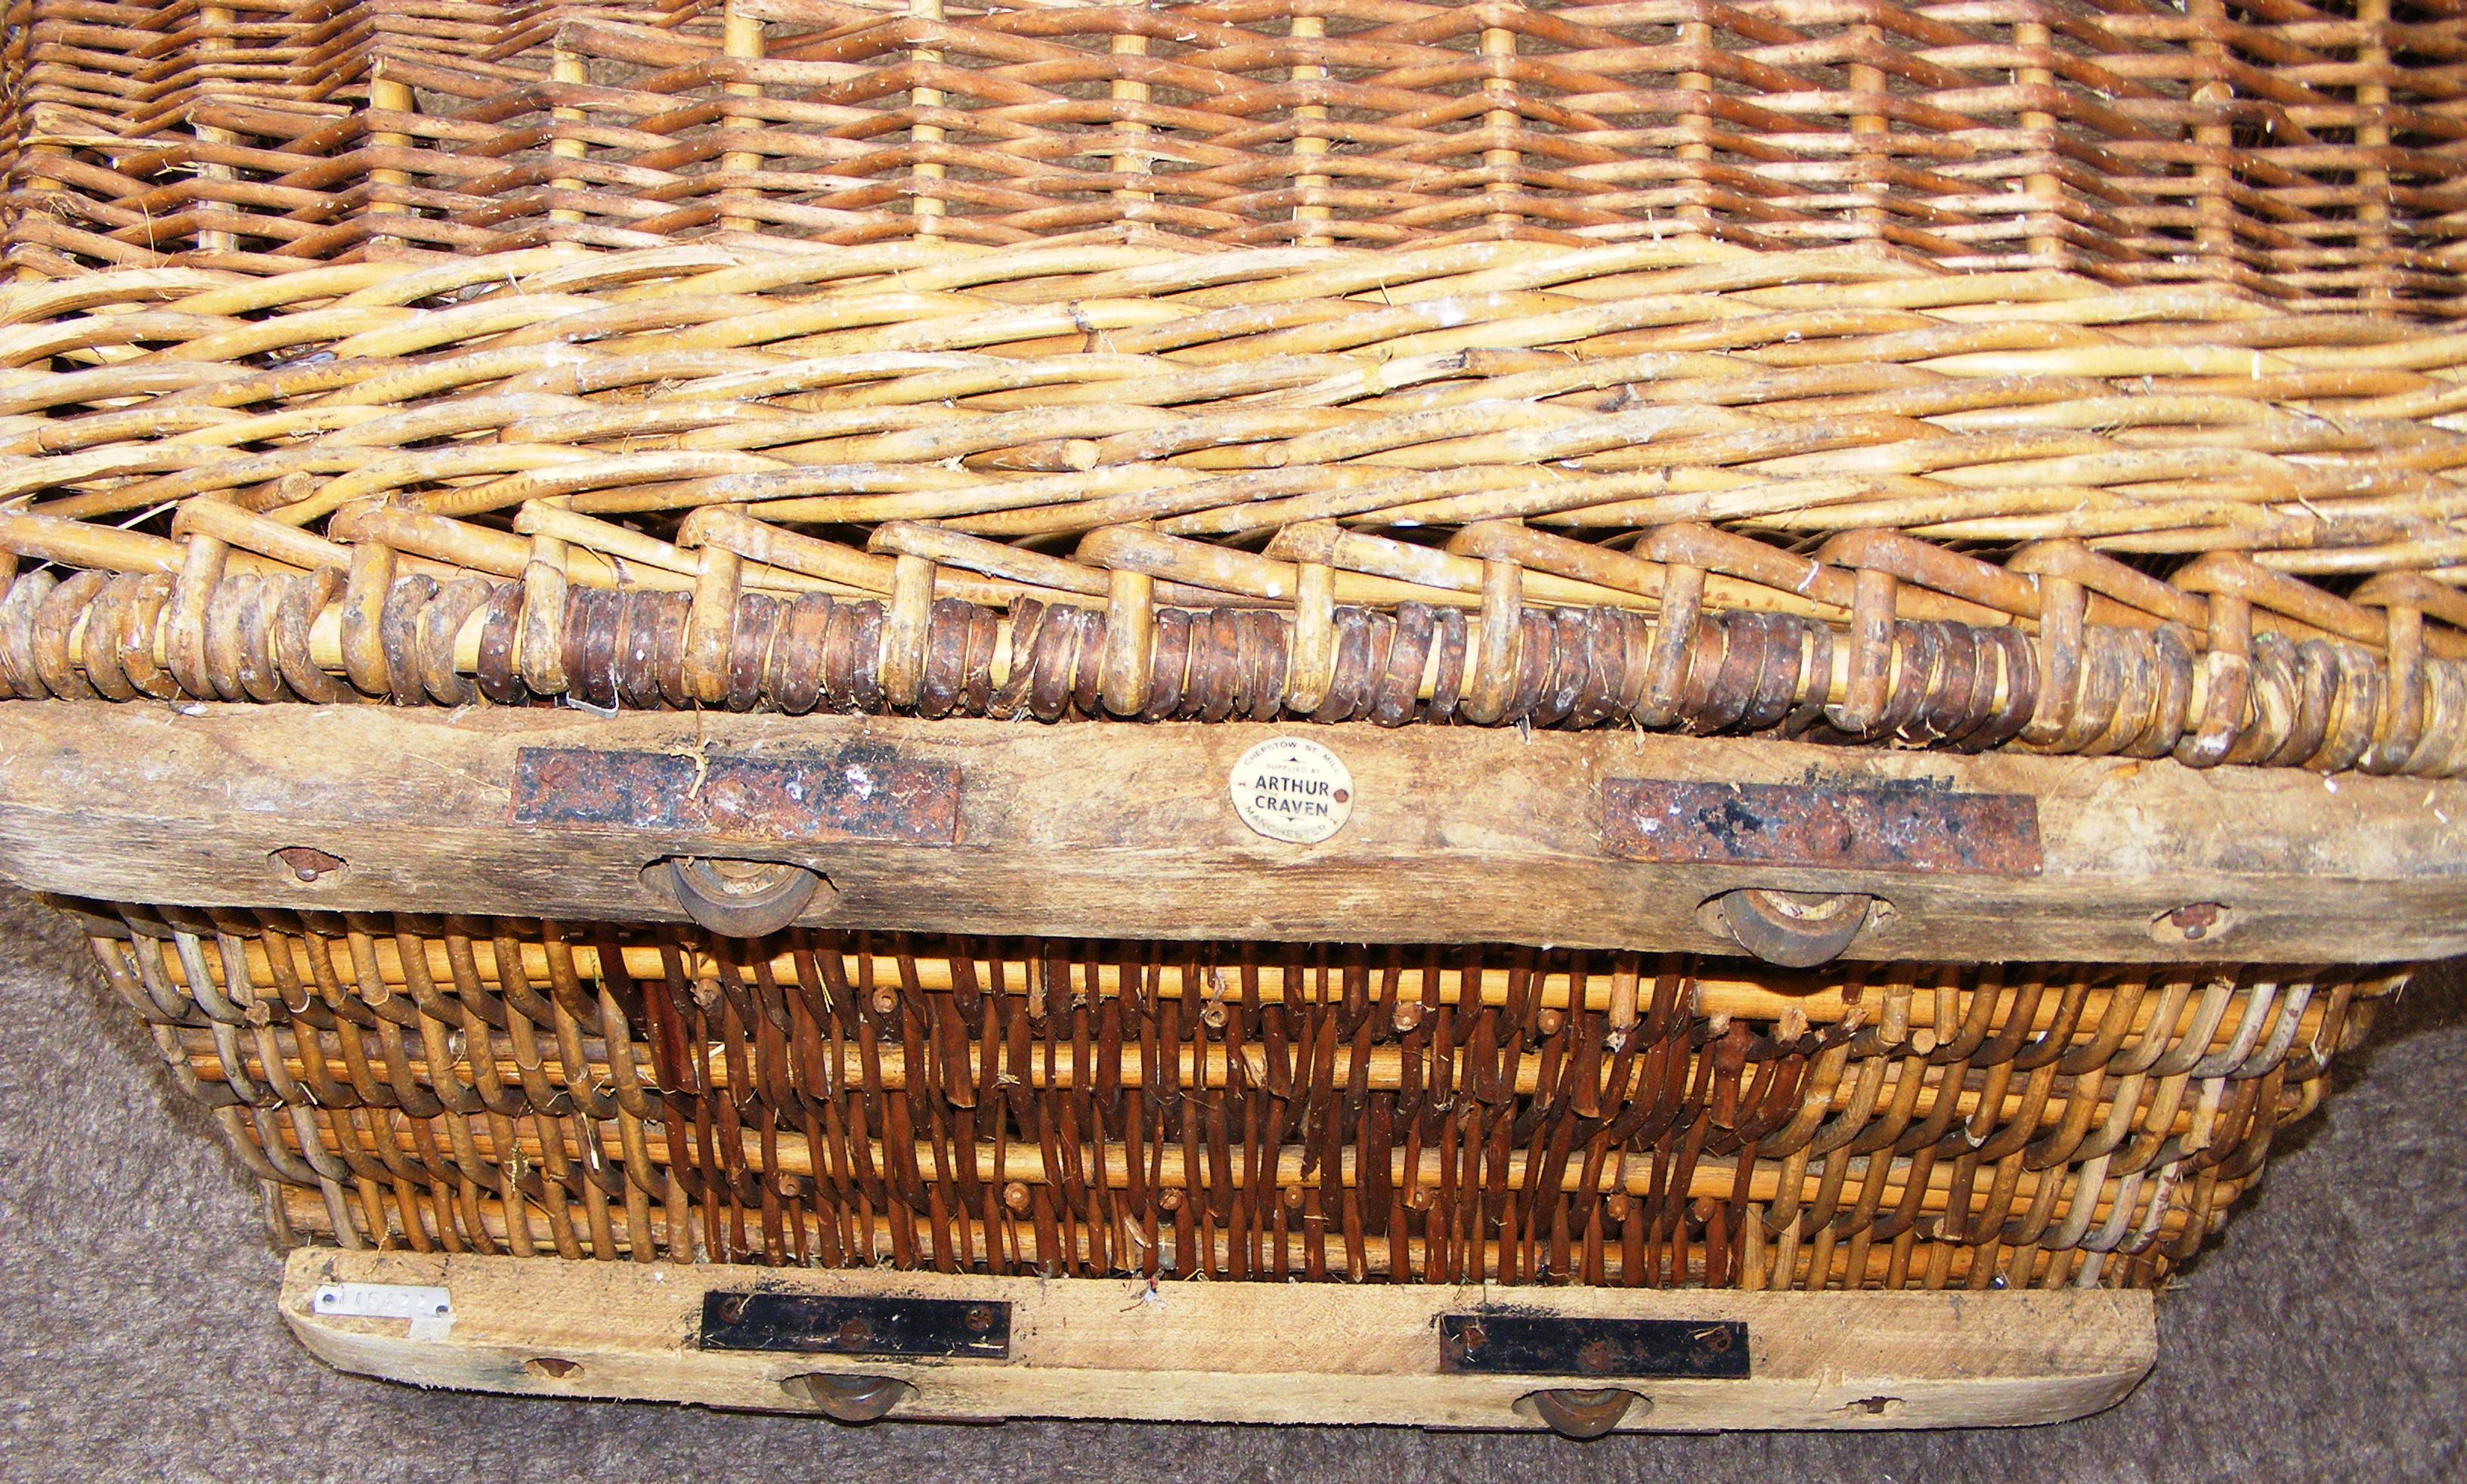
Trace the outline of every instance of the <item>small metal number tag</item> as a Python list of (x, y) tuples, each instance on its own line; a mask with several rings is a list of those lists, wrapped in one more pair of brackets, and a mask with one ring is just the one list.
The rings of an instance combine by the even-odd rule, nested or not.
[(444, 1287), (360, 1283), (331, 1283), (319, 1286), (311, 1295), (312, 1314), (336, 1317), (397, 1318), (411, 1321), (410, 1339), (443, 1339), (453, 1321), (450, 1294)]

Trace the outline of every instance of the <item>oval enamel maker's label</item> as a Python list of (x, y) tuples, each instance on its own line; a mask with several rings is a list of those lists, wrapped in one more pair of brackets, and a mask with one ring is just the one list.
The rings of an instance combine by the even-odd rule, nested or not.
[(1232, 801), (1243, 822), (1256, 833), (1281, 842), (1309, 844), (1324, 842), (1338, 832), (1349, 818), (1353, 785), (1348, 769), (1330, 748), (1308, 738), (1281, 737), (1257, 744), (1246, 752), (1234, 767), (1229, 783)]

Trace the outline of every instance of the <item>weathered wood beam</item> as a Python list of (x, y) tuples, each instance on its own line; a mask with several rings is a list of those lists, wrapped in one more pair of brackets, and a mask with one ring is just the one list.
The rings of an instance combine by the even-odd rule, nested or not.
[[(207, 906), (535, 915), (564, 920), (674, 920), (683, 915), (664, 861), (678, 857), (792, 863), (826, 878), (798, 920), (819, 926), (1062, 936), (1525, 943), (1658, 951), (1739, 952), (1708, 902), (1741, 887), (1870, 895), (1883, 905), (1847, 947), (1852, 958), (2395, 962), (2467, 952), (2467, 783), (2006, 753), (1978, 756), (1620, 733), (1248, 725), (1075, 725), (650, 712), (605, 718), (566, 710), (11, 703), (0, 707), (0, 874), (33, 888), (98, 899)], [(1322, 843), (1289, 843), (1253, 831), (1234, 809), (1228, 779), (1248, 748), (1278, 736), (1324, 743), (1349, 771), (1349, 819)]]

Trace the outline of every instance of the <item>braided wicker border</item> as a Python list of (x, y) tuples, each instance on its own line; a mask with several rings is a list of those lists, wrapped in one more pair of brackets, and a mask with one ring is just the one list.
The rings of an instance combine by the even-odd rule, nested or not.
[(2462, 441), (2445, 426), (2467, 344), (2372, 319), (2284, 315), (2234, 294), (2114, 289), (2052, 274), (1958, 276), (1859, 250), (1775, 255), (1686, 242), (1573, 251), (1525, 244), (1201, 254), (1144, 248), (540, 251), (435, 265), (367, 262), (263, 278), (190, 268), (83, 275), (0, 291), (2, 549), (42, 561), (0, 601), (0, 678), (18, 696), (527, 702), (1101, 716), (1636, 725), (2450, 775), (2467, 764), (2467, 602), (2455, 590)]

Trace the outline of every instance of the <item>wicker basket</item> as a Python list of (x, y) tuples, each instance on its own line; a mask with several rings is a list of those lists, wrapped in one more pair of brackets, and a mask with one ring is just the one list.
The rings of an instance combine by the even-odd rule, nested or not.
[[(2147, 1291), (2194, 1255), (2411, 962), (2467, 949), (2467, 342), (2441, 331), (2456, 17), (2152, 8), (1155, 6), (884, 13), (856, 5), (140, 7), (26, 0), (11, 11), (10, 285), (0, 289), (0, 869), (84, 917), (104, 969), (256, 1175), (294, 1260), (285, 1314), (338, 1363), (437, 1383), (827, 1410), (1676, 1427), (2042, 1420), (2112, 1401), (2148, 1363)], [(1243, 1279), (1176, 1300), (1212, 1351), (1133, 1336), (1118, 1280)], [(363, 1281), (451, 1295), (458, 1339), (351, 1304)], [(806, 1304), (739, 1356), (749, 1301)], [(1331, 1359), (1307, 1338), (1331, 1325), (1377, 1352)], [(1330, 1307), (1326, 1279), (1411, 1290)]]

